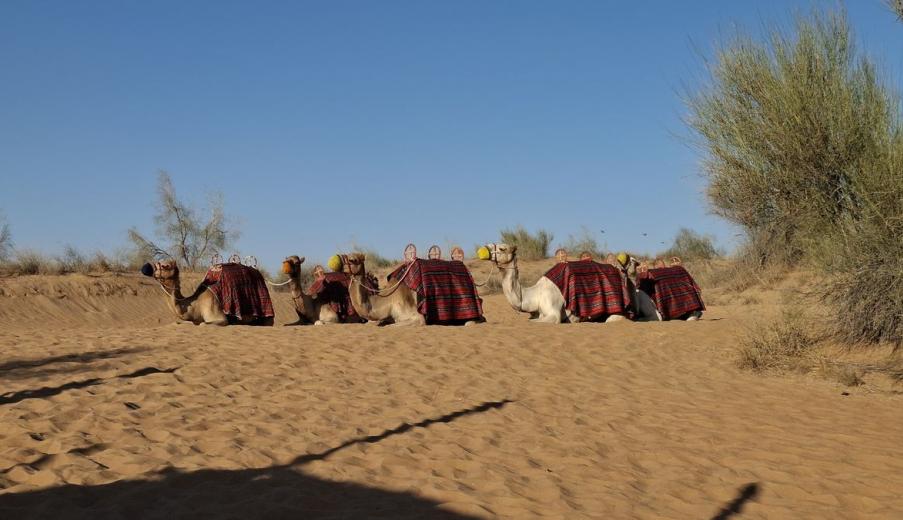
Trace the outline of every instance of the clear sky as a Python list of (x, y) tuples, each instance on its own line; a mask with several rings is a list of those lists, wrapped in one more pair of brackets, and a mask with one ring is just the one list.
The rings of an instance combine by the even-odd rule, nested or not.
[[(156, 171), (169, 171), (182, 198), (203, 203), (205, 191), (220, 190), (243, 232), (237, 250), (256, 255), (271, 269), (288, 253), (321, 260), (355, 242), (396, 258), (409, 240), (424, 250), (431, 244), (459, 243), (469, 252), (475, 244), (497, 239), (500, 228), (518, 225), (552, 230), (558, 243), (585, 226), (607, 248), (656, 251), (683, 226), (715, 235), (722, 247), (734, 247), (736, 231), (707, 212), (697, 152), (686, 145), (681, 92), (704, 77), (702, 59), (738, 25), (756, 33), (765, 20), (787, 21), (795, 10), (839, 6), (836, 1), (429, 1), (211, 2), (191, 1), (8, 1), (0, 4), (0, 206), (12, 228), (16, 246), (57, 254), (66, 243), (87, 251), (121, 248), (130, 225), (151, 233)], [(879, 0), (848, 1), (849, 18), (862, 47), (886, 67), (889, 80), (901, 85), (903, 29)]]

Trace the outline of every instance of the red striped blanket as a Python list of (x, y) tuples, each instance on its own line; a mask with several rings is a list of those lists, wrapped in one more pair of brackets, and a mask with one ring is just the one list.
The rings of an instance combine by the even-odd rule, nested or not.
[(651, 296), (658, 310), (666, 320), (679, 318), (691, 312), (705, 310), (699, 287), (688, 272), (682, 266), (671, 266), (673, 267), (655, 268), (637, 274), (638, 288)]
[(331, 308), (335, 311), (341, 321), (346, 322), (362, 321), (352, 305), (348, 289), (350, 281), (350, 277), (346, 274), (342, 272), (331, 272), (314, 281), (306, 292), (311, 296), (322, 302), (327, 302)]
[(240, 320), (244, 319), (274, 317), (273, 307), (266, 284), (260, 272), (253, 268), (235, 263), (224, 263), (211, 267), (208, 271), (203, 282), (215, 294), (221, 305), (224, 313)]
[(544, 276), (553, 282), (560, 290), (565, 300), (567, 309), (579, 318), (590, 320), (614, 314), (630, 314), (629, 309), (630, 299), (618, 269), (610, 265), (585, 260), (581, 261), (560, 262), (550, 269)]
[[(452, 323), (482, 318), (482, 301), (478, 296), (472, 277), (463, 262), (457, 261), (433, 260), (418, 259), (410, 264), (410, 269), (404, 276), (404, 283), (419, 295), (419, 312), (425, 316), (427, 324)], [(400, 271), (396, 276), (401, 276), (404, 271)]]

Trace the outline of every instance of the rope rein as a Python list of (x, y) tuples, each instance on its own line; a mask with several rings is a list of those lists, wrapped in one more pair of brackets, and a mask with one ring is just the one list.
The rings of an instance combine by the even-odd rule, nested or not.
[(289, 279), (284, 282), (280, 283), (276, 283), (269, 280), (265, 280), (267, 284), (268, 284), (275, 287), (280, 287), (288, 284), (292, 281), (290, 277)]
[(351, 276), (352, 283), (357, 283), (375, 295), (382, 297), (387, 297), (394, 293), (394, 292), (404, 280), (410, 271), (411, 266), (413, 262), (408, 264), (403, 274), (395, 284), (391, 288), (387, 289), (388, 293), (384, 294), (382, 289), (377, 288), (375, 289), (364, 283), (364, 276), (361, 274), (361, 280), (356, 280), (355, 276)]
[(474, 280), (474, 285), (478, 287), (483, 287), (487, 285), (491, 278), (494, 273), (499, 270), (499, 268), (497, 264), (493, 263), (493, 266), (487, 276), (486, 280), (482, 283), (476, 283)]

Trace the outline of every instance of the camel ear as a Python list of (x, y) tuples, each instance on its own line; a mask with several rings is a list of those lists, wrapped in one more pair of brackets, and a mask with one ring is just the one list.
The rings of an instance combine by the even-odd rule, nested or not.
[(303, 264), (305, 262), (306, 258), (304, 257), (299, 257), (299, 264)]
[(513, 254), (514, 253), (517, 251), (517, 247), (516, 245), (513, 245), (509, 246), (509, 252)]

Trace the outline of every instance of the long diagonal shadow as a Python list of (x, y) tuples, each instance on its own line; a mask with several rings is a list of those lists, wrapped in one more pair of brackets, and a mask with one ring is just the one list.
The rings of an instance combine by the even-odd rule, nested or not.
[(0, 395), (0, 405), (16, 403), (28, 399), (43, 398), (57, 395), (65, 391), (84, 388), (101, 384), (116, 379), (134, 378), (161, 373), (172, 373), (180, 368), (159, 369), (155, 367), (146, 367), (127, 374), (123, 374), (108, 378), (96, 378), (80, 381), (71, 382), (55, 387), (43, 387), (39, 389), (29, 390), (24, 390), (16, 392), (8, 392)]
[(741, 513), (745, 503), (756, 498), (761, 491), (761, 487), (759, 483), (749, 483), (741, 488), (736, 498), (724, 506), (716, 515), (712, 517), (712, 520), (727, 520), (733, 516)]
[(0, 364), (0, 374), (15, 370), (35, 368), (58, 363), (89, 363), (96, 360), (107, 359), (120, 356), (149, 350), (149, 347), (129, 347), (107, 350), (102, 350), (79, 353), (68, 354), (37, 359), (13, 359)]
[(437, 418), (429, 418), (412, 424), (408, 423), (402, 423), (394, 428), (385, 430), (381, 434), (354, 438), (332, 448), (316, 453), (299, 456), (281, 467), (288, 467), (300, 465), (319, 460), (323, 460), (337, 452), (357, 444), (377, 443), (389, 437), (401, 434), (416, 428), (427, 428), (434, 423), (448, 423), (465, 416), (488, 411), (492, 409), (499, 409), (515, 401), (508, 399), (499, 401), (485, 402), (479, 405), (446, 414)]

